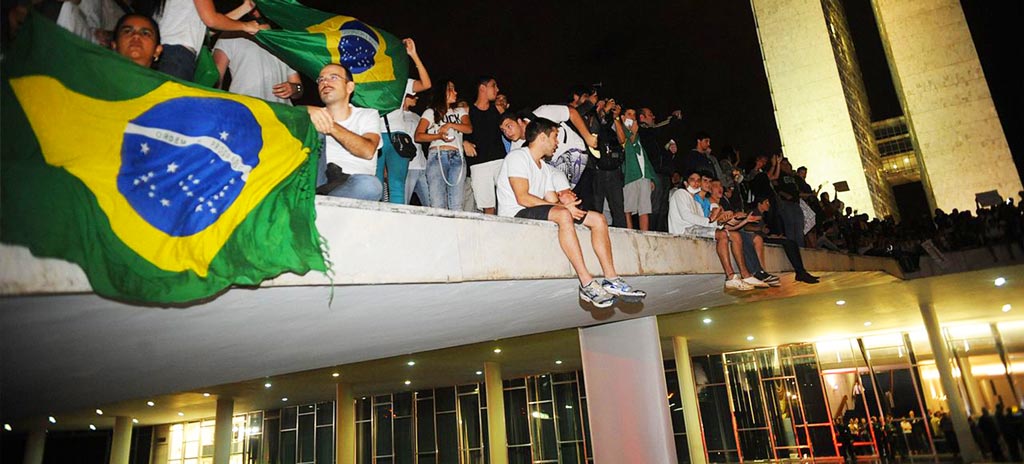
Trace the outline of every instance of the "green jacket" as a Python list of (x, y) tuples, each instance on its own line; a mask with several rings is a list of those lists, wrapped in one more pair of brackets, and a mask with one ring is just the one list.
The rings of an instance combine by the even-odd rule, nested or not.
[[(653, 182), (657, 178), (654, 168), (646, 151), (641, 145), (639, 136), (631, 143), (630, 138), (634, 135), (630, 128), (625, 128), (626, 142), (624, 146), (625, 150), (625, 158), (623, 167), (624, 173), (624, 184), (628, 184), (643, 177), (649, 179)], [(642, 175), (637, 154), (638, 153), (643, 153), (644, 165), (644, 170)]]

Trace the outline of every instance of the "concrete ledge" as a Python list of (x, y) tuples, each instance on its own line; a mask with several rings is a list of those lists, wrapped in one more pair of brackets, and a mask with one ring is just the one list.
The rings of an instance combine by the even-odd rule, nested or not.
[[(328, 244), (330, 258), (333, 262), (333, 277), (316, 272), (305, 275), (286, 274), (264, 282), (262, 287), (295, 286), (431, 283), (560, 278), (572, 278), (576, 276), (557, 243), (557, 228), (553, 223), (496, 217), (475, 213), (317, 196), (317, 226)], [(617, 271), (623, 275), (718, 274), (722, 272), (712, 240), (662, 233), (612, 229), (611, 238)], [(91, 292), (91, 287), (79, 266), (62, 260), (36, 258), (21, 246), (0, 245), (0, 295), (18, 295)], [(897, 262), (890, 259), (849, 255), (816, 250), (802, 250), (805, 264), (809, 270), (823, 272), (880, 271), (902, 278)], [(781, 248), (769, 245), (766, 249), (766, 268), (771, 272), (792, 271)], [(588, 269), (600, 274), (598, 262), (589, 244), (589, 229), (577, 226)]]

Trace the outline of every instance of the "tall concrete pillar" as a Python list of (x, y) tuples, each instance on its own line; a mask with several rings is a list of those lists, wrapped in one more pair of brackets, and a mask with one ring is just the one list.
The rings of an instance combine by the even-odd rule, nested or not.
[(336, 386), (336, 416), (335, 421), (336, 443), (336, 464), (356, 464), (356, 411), (354, 397), (351, 385), (338, 382)]
[(112, 439), (109, 464), (129, 464), (130, 455), (132, 430), (132, 422), (130, 417), (122, 416), (116, 416)]
[(508, 464), (508, 456), (505, 415), (503, 385), (501, 365), (495, 362), (484, 362), (484, 371), (487, 407), (488, 435), (488, 452), (491, 464)]
[(656, 319), (652, 316), (579, 329), (580, 343), (595, 463), (618, 463), (675, 464), (677, 460), (668, 402), (660, 340)]
[(680, 402), (684, 418), (689, 455), (691, 464), (707, 464), (708, 461), (703, 439), (702, 427), (700, 419), (699, 404), (697, 397), (697, 389), (686, 338), (677, 336), (673, 340), (673, 344), (680, 395)]
[(218, 398), (216, 404), (216, 410), (214, 440), (214, 464), (229, 464), (232, 438), (233, 416), (233, 398)]
[(939, 373), (942, 386), (947, 398), (947, 404), (958, 442), (962, 461), (969, 463), (982, 461), (983, 457), (973, 439), (964, 409), (964, 400), (961, 396), (952, 373), (950, 353), (942, 333), (933, 305), (929, 303), (921, 303), (919, 307), (932, 351), (934, 356), (936, 368)]
[(965, 356), (961, 356), (959, 362), (961, 377), (965, 387), (968, 402), (967, 403), (968, 409), (965, 413), (969, 415), (976, 414), (980, 414), (980, 410), (983, 405), (978, 381), (973, 375), (970, 359)]
[(42, 464), (44, 455), (46, 436), (46, 430), (38, 430), (30, 432), (27, 440), (23, 460), (23, 464)]

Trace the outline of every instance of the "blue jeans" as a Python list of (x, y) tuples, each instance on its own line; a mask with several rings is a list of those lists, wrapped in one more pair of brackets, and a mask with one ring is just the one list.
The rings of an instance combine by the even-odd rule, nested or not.
[(425, 170), (421, 169), (410, 169), (407, 174), (404, 199), (406, 204), (410, 203), (413, 193), (417, 195), (420, 200), (420, 204), (425, 206), (429, 205), (429, 195), (428, 184), (426, 179)]
[(459, 150), (441, 149), (435, 148), (430, 150), (427, 158), (426, 173), (429, 197), (429, 206), (433, 207), (459, 211), (463, 210), (464, 190), (462, 184), (466, 177), (464, 160)]
[(156, 64), (157, 70), (191, 83), (194, 77), (197, 57), (196, 53), (181, 45), (172, 45), (163, 45), (163, 50)]
[(367, 174), (354, 174), (349, 177), (347, 181), (330, 192), (329, 196), (349, 198), (364, 200), (376, 201), (380, 201), (383, 191), (383, 186), (376, 176)]
[(747, 268), (752, 275), (764, 270), (759, 260), (753, 241), (755, 234), (747, 231), (740, 231), (742, 242), (743, 257)]
[(381, 134), (383, 145), (381, 149), (381, 157), (378, 158), (376, 176), (382, 183), (384, 180), (384, 175), (385, 167), (387, 170), (387, 185), (390, 203), (402, 204), (409, 203), (405, 196), (406, 186), (406, 179), (408, 170), (409, 160), (400, 156), (394, 148), (386, 132)]

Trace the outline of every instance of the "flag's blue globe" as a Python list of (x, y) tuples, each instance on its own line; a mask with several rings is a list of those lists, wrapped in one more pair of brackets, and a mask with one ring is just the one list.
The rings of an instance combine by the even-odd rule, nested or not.
[(249, 174), (259, 163), (259, 153), (263, 144), (260, 127), (249, 109), (239, 102), (216, 98), (182, 97), (159, 103), (128, 123), (122, 140), (120, 169), (117, 181), (119, 191), (142, 218), (158, 229), (172, 236), (181, 237), (198, 233), (214, 223), (233, 203), (241, 191)]
[(352, 20), (343, 24), (340, 29), (342, 35), (339, 42), (340, 62), (354, 74), (359, 74), (373, 67), (376, 54), (380, 45), (374, 30), (360, 21)]

